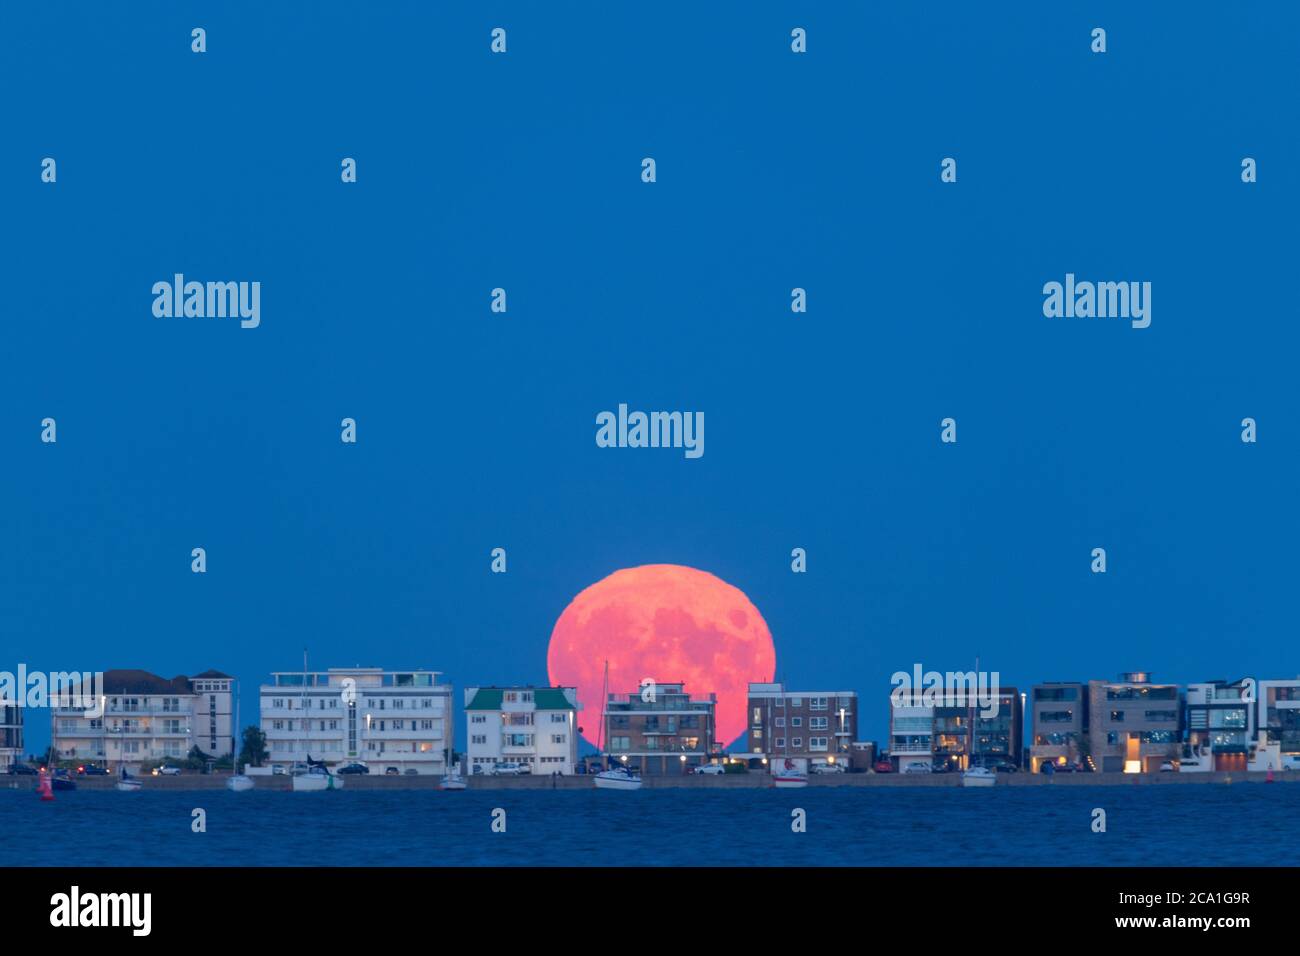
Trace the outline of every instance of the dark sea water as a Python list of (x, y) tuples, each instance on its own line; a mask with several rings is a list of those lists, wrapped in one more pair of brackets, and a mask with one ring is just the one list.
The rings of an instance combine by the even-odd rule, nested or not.
[[(348, 791), (304, 794), (262, 791), (141, 792), (75, 791), (43, 805), (31, 790), (0, 790), (0, 865), (304, 865), (308, 866), (453, 865), (917, 865), (1182, 866), (1293, 865), (1300, 863), (1300, 785), (1240, 783), (1232, 785), (962, 788), (810, 788), (802, 791), (659, 789), (628, 793), (603, 791)], [(206, 810), (206, 833), (191, 832), (192, 810)], [(1106, 810), (1106, 833), (1092, 833), (1093, 808)], [(506, 833), (491, 832), (493, 809), (506, 810)], [(807, 831), (793, 833), (792, 809), (806, 810)]]

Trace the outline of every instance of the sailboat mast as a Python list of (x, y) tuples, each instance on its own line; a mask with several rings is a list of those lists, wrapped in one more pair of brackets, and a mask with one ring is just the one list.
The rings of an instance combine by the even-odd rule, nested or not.
[(309, 725), (305, 715), (306, 711), (305, 704), (306, 695), (307, 673), (307, 648), (304, 646), (303, 659), (303, 679), (300, 692), (300, 722), (303, 732), (304, 762), (310, 761), (308, 737)]
[(233, 693), (235, 694), (235, 719), (232, 728), (232, 776), (239, 774), (238, 759), (238, 749), (237, 744), (240, 719), (240, 703), (238, 697), (237, 682), (232, 680), (231, 684)]
[(598, 740), (597, 745), (598, 755), (603, 756), (603, 740), (605, 727), (607, 720), (608, 680), (608, 660), (606, 659), (604, 663), (604, 673), (602, 689), (602, 718), (600, 727), (598, 729)]
[[(974, 728), (974, 702), (969, 699), (970, 695), (968, 690), (968, 735), (967, 770), (975, 767), (974, 748), (975, 733)], [(980, 660), (978, 654), (976, 658), (975, 679), (976, 690), (978, 687), (980, 668)]]

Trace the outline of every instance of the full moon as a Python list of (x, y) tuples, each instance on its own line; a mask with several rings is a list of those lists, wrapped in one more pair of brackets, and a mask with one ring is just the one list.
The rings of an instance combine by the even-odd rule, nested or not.
[(584, 708), (579, 717), (586, 740), (596, 743), (603, 707), (601, 699), (605, 661), (609, 664), (609, 692), (616, 694), (639, 693), (642, 679), (650, 678), (661, 684), (683, 682), (685, 691), (694, 698), (716, 693), (716, 741), (726, 747), (745, 731), (748, 682), (771, 682), (775, 669), (775, 648), (765, 620), (743, 592), (708, 572), (677, 565), (650, 565), (618, 570), (579, 593), (565, 609), (554, 626), (548, 650), (548, 673), (552, 685), (575, 686)]

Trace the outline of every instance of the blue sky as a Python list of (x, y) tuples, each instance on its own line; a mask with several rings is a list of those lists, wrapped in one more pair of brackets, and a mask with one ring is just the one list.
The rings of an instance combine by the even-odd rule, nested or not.
[[(1162, 680), (1292, 676), (1297, 446), (1294, 276), (1296, 6), (1185, 4), (1177, 21), (1121, 4), (1014, 4), (996, 16), (962, 3), (888, 4), (796, 14), (786, 5), (725, 3), (679, 9), (570, 3), (561, 14), (528, 5), (318, 4), (310, 17), (257, 4), (139, 3), (127, 11), (9, 6), (0, 12), (0, 80), (9, 93), (0, 171), (6, 318), (0, 372), (0, 670), (144, 668), (166, 675), (220, 668), (244, 680), (247, 723), (256, 685), (273, 669), (354, 664), (439, 668), (455, 685), (544, 681), (549, 630), (573, 594), (619, 567), (664, 561), (703, 568), (742, 588), (768, 620), (787, 684), (862, 691), (866, 737), (884, 736), (892, 671), (983, 665), (1019, 685), (1149, 668)], [(1041, 287), (1067, 274), (1153, 283), (1153, 324), (1043, 318)], [(596, 448), (595, 414), (618, 406), (705, 412), (706, 454)], [(150, 287), (179, 271), (194, 279), (261, 281), (262, 324), (152, 317)], [(508, 28), (508, 55), (487, 52), (493, 26)], [(29, 717), (29, 750), (48, 739), (44, 718)], [(1240, 183), (1241, 157), (1258, 158), (1260, 182)], [(808, 29), (809, 54), (790, 53), (791, 27)], [(489, 573), (489, 551), (508, 548), (509, 573)], [(341, 157), (358, 159), (359, 182), (339, 183)], [(42, 157), (58, 158), (58, 184), (39, 182)], [(509, 313), (489, 313), (489, 291), (507, 288)], [(43, 417), (58, 419), (58, 445), (38, 441)], [(208, 53), (189, 52), (191, 27), (208, 29)], [(1108, 53), (1089, 52), (1091, 27), (1108, 29)], [(338, 441), (343, 416), (358, 420), (357, 445)], [(958, 444), (938, 442), (943, 417), (957, 418)], [(958, 158), (958, 183), (939, 183), (944, 156)], [(792, 287), (808, 289), (808, 313), (789, 312)], [(1092, 548), (1108, 549), (1108, 573), (1089, 573)], [(1244, 416), (1259, 421), (1258, 444), (1238, 440)], [(191, 548), (207, 549), (208, 574), (190, 573)], [(791, 548), (807, 549), (808, 573), (790, 573)], [(658, 183), (639, 181), (644, 156), (657, 159)]]

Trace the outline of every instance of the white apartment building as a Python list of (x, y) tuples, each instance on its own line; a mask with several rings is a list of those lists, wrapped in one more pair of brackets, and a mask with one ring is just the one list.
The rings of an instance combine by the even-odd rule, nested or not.
[(397, 773), (443, 774), (455, 740), (450, 685), (439, 683), (440, 673), (426, 670), (400, 671), (355, 667), (318, 671), (273, 673), (271, 682), (260, 687), (260, 728), (265, 735), (270, 764), (288, 767), (295, 763), (305, 763), (308, 757), (331, 764), (361, 763), (380, 775), (394, 768)]
[(191, 677), (164, 678), (142, 670), (109, 670), (103, 676), (102, 716), (91, 717), (81, 708), (54, 707), (51, 712), (52, 744), (60, 758), (133, 767), (147, 761), (186, 758), (194, 747), (215, 759), (231, 753), (233, 730), (231, 691), (234, 678), (213, 669)]
[(23, 755), (23, 708), (14, 704), (0, 705), (0, 774), (8, 773), (11, 766), (22, 761)]
[(473, 773), (491, 773), (496, 764), (512, 763), (526, 765), (533, 774), (574, 774), (577, 761), (577, 711), (582, 709), (573, 687), (472, 687), (465, 690), (468, 772)]

